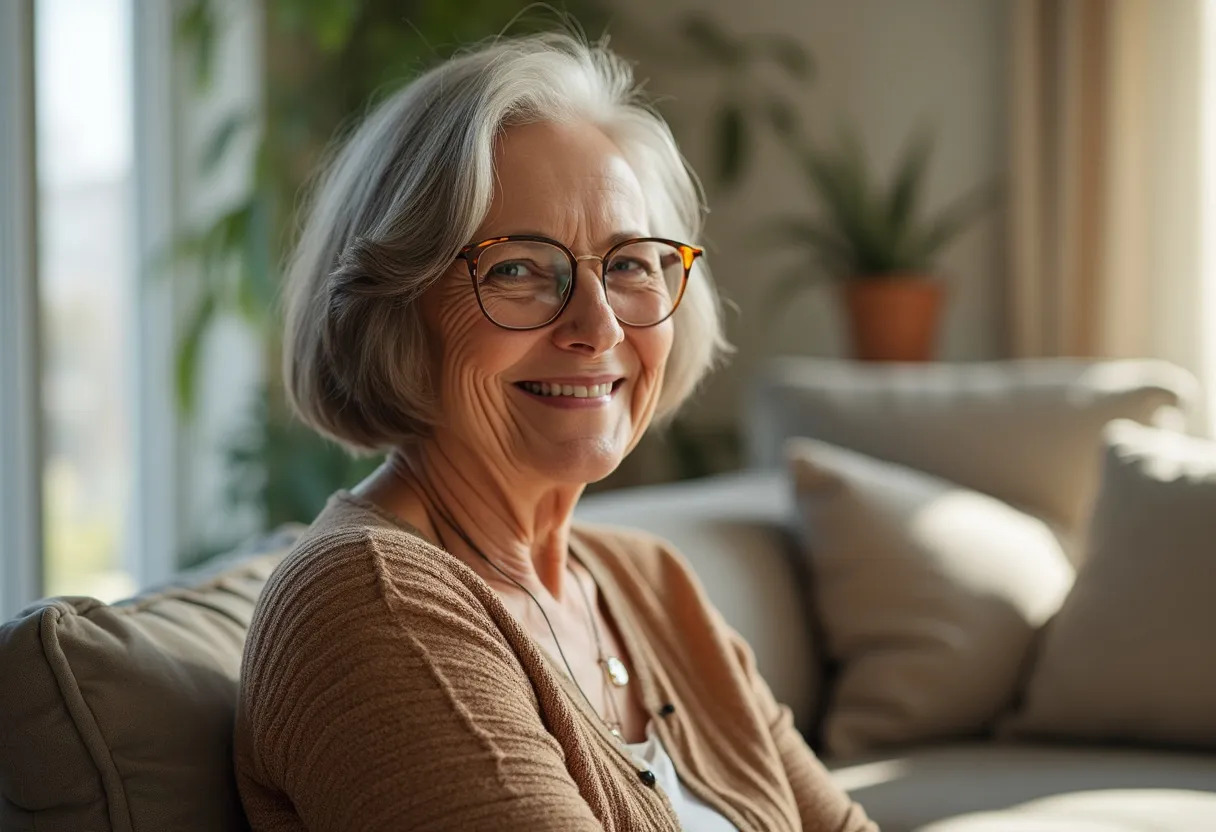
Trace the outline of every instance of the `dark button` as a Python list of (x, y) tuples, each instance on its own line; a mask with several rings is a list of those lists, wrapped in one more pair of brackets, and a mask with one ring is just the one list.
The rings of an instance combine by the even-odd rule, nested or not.
[(653, 788), (656, 783), (656, 776), (651, 770), (641, 770), (639, 773), (639, 777), (646, 786)]
[(659, 711), (659, 715), (665, 717), (670, 715), (676, 711), (674, 704), (668, 703), (663, 705)]

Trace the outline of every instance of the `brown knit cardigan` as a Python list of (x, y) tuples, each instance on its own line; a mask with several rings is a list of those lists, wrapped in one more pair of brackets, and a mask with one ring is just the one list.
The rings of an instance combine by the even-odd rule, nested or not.
[[(257, 604), (243, 658), (234, 750), (238, 788), (253, 830), (517, 830), (564, 832), (600, 830), (680, 830), (662, 789), (652, 785), (576, 690), (474, 571), (368, 501), (342, 490), (334, 495), (303, 538), (272, 575)], [(834, 784), (757, 672), (750, 648), (719, 616), (685, 561), (660, 539), (639, 532), (576, 525), (570, 549), (594, 576), (628, 652), (640, 695), (685, 785), (745, 832), (874, 830), (863, 811)]]

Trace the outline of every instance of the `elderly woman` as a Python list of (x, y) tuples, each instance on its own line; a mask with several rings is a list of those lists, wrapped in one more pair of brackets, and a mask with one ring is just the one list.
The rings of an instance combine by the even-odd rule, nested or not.
[(244, 654), (235, 743), (238, 786), (253, 830), (800, 830), (871, 830), (864, 813), (837, 789), (758, 674), (749, 648), (714, 609), (682, 557), (663, 541), (632, 530), (580, 527), (571, 517), (584, 486), (611, 474), (653, 421), (671, 415), (724, 348), (716, 298), (698, 246), (701, 212), (696, 185), (661, 118), (638, 103), (628, 68), (611, 54), (562, 35), (501, 41), (448, 61), (384, 102), (343, 145), (320, 182), (288, 277), (285, 373), (294, 404), (305, 423), (352, 450), (387, 452), (384, 464), (357, 487), (337, 492), (271, 578), (258, 604)]

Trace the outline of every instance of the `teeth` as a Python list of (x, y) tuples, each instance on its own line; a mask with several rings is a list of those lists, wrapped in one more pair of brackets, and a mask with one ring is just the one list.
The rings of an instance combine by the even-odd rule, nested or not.
[(579, 398), (591, 398), (605, 396), (612, 391), (612, 382), (588, 386), (578, 385), (567, 385), (551, 384), (543, 382), (523, 382), (522, 386), (528, 391), (538, 395), (553, 396), (565, 396)]

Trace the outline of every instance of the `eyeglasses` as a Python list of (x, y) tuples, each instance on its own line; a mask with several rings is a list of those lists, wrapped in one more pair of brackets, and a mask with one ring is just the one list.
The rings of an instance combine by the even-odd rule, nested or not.
[(456, 256), (466, 262), (480, 308), (489, 320), (504, 329), (527, 330), (547, 326), (559, 317), (573, 296), (579, 260), (600, 260), (600, 277), (608, 303), (620, 323), (635, 327), (653, 327), (671, 316), (681, 301), (694, 261), (704, 253), (700, 248), (662, 238), (634, 238), (617, 243), (602, 256), (576, 256), (560, 242), (538, 236), (502, 236), (467, 245)]

